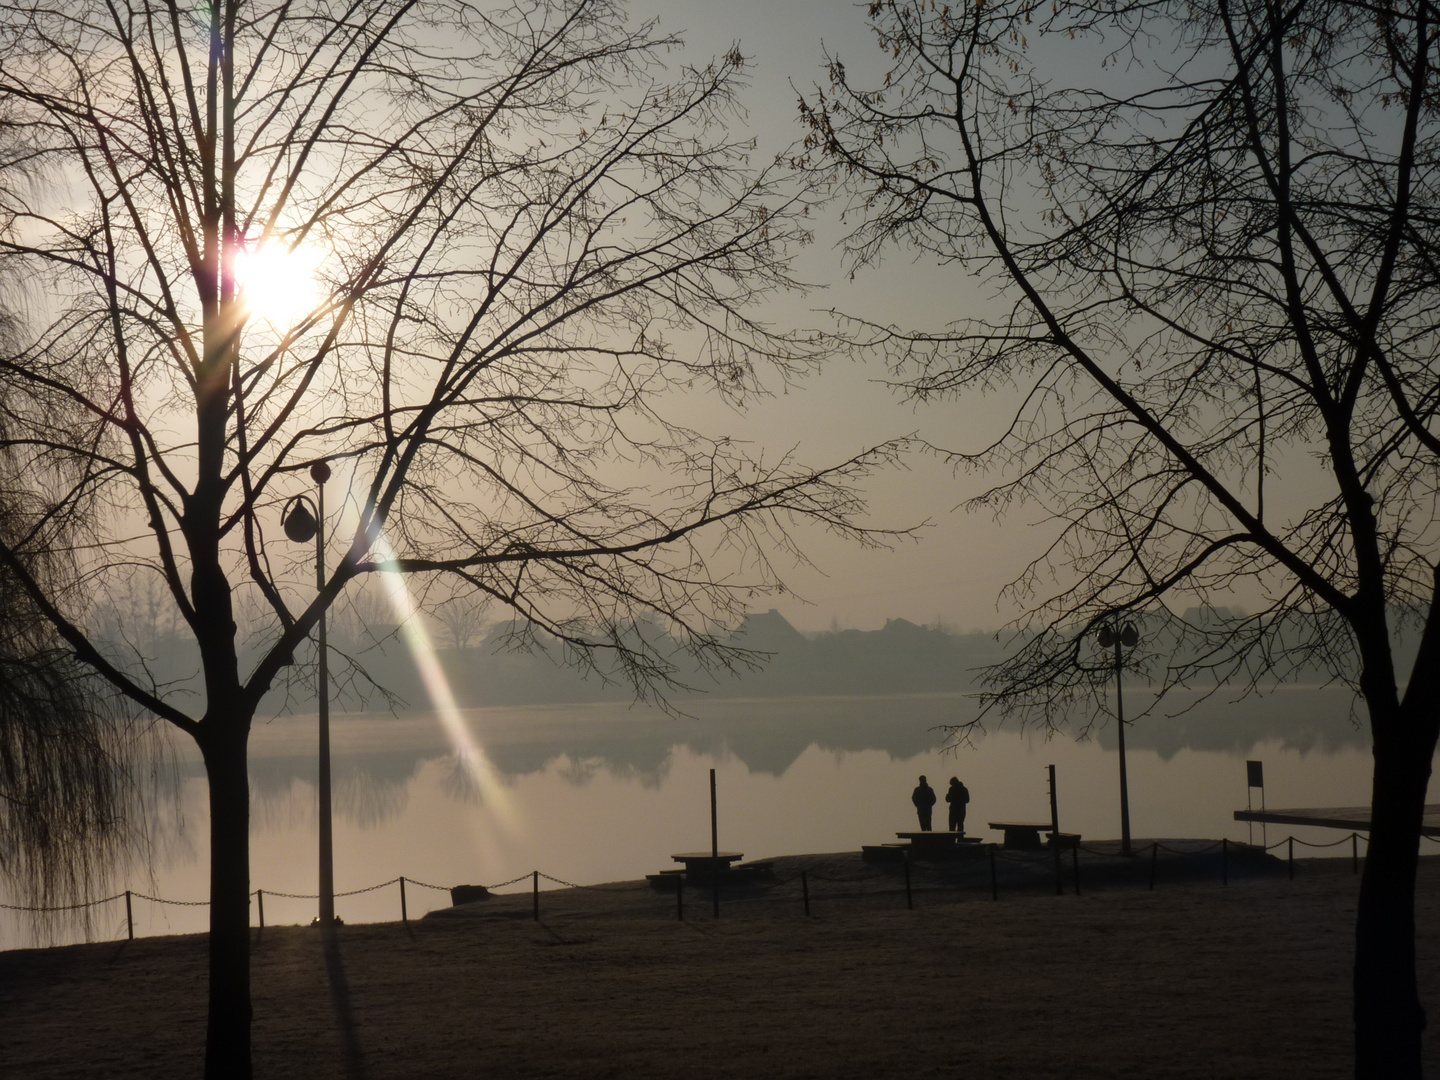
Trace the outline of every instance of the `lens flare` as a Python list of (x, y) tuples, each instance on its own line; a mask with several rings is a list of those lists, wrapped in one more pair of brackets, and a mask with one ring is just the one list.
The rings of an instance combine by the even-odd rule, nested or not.
[(410, 651), (441, 726), (469, 780), (474, 784), (492, 820), (508, 829), (513, 825), (513, 809), (499, 774), (461, 714), (429, 636), (417, 615), (417, 610), (403, 574), (394, 568), (394, 553), (383, 535), (376, 538), (375, 550), (382, 564), (381, 577), (386, 594), (399, 623), (402, 639)]

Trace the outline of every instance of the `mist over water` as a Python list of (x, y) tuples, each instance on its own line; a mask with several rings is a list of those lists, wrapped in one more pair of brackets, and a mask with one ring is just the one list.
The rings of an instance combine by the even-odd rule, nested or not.
[[(960, 775), (972, 793), (968, 831), (994, 839), (988, 820), (1048, 820), (1047, 764), (1057, 765), (1061, 825), (1092, 840), (1118, 837), (1118, 760), (1113, 720), (1101, 722), (1085, 740), (1064, 733), (1048, 739), (1000, 727), (948, 752), (940, 726), (973, 718), (977, 706), (967, 694), (939, 693), (912, 696), (704, 700), (682, 704), (686, 717), (619, 703), (540, 705), (462, 710), (464, 721), (502, 779), (508, 819), (487, 803), (433, 715), (340, 715), (333, 719), (336, 892), (361, 889), (398, 877), (440, 886), (500, 883), (536, 870), (576, 884), (634, 879), (673, 865), (670, 854), (709, 847), (709, 768), (717, 769), (720, 845), (753, 858), (807, 852), (854, 851), (916, 826), (908, 795), (922, 773), (940, 790), (951, 775)], [(1369, 802), (1369, 735), (1352, 721), (1350, 696), (1337, 689), (1291, 688), (1241, 700), (1223, 692), (1199, 703), (1170, 698), (1159, 715), (1142, 715), (1149, 701), (1139, 688), (1127, 692), (1127, 754), (1133, 834), (1138, 838), (1249, 838), (1249, 829), (1231, 816), (1248, 803), (1244, 759), (1263, 760), (1270, 808), (1363, 805)], [(267, 924), (309, 922), (315, 902), (271, 894), (316, 891), (315, 717), (294, 715), (258, 725), (252, 738), (252, 888), (264, 889)], [(157, 808), (152, 867), (132, 867), (116, 886), (169, 900), (198, 901), (208, 896), (205, 788), (199, 762), (186, 757), (177, 804)], [(207, 909), (134, 900), (137, 935), (204, 930)], [(337, 900), (339, 915), (351, 923), (399, 918), (397, 885)], [(123, 901), (94, 910), (89, 935), (101, 940), (125, 935)], [(416, 884), (407, 889), (411, 916), (449, 904), (448, 896)], [(0, 949), (29, 945), (34, 939), (12, 914), (0, 918)], [(1334, 832), (1271, 827), (1271, 843), (1287, 835), (1323, 842), (1339, 838)], [(62, 929), (55, 940), (84, 940), (83, 926)]]

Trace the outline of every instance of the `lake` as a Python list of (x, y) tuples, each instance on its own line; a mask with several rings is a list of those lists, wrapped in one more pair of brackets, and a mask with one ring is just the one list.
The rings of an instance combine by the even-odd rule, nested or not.
[[(856, 850), (917, 826), (908, 796), (922, 773), (941, 796), (950, 776), (959, 775), (971, 792), (968, 832), (999, 839), (983, 827), (988, 820), (1049, 818), (1046, 765), (1057, 766), (1060, 825), (1090, 840), (1119, 837), (1118, 757), (1112, 721), (1084, 740), (1061, 734), (1048, 740), (1002, 727), (948, 752), (937, 726), (974, 716), (974, 703), (962, 694), (686, 702), (687, 717), (613, 703), (458, 710), (454, 715), (346, 715), (333, 718), (336, 892), (365, 888), (399, 876), (436, 886), (495, 884), (536, 871), (581, 884), (638, 878), (673, 865), (669, 855), (710, 845), (709, 769), (717, 770), (720, 846), (756, 858), (796, 853)], [(1289, 688), (1239, 701), (1224, 691), (1179, 716), (1142, 716), (1126, 729), (1132, 832), (1136, 838), (1248, 838), (1248, 827), (1231, 816), (1247, 806), (1245, 759), (1263, 760), (1269, 807), (1364, 805), (1370, 800), (1369, 735), (1351, 721), (1349, 696), (1333, 689)], [(314, 902), (270, 894), (316, 891), (314, 716), (292, 716), (257, 725), (252, 740), (252, 888), (264, 889), (266, 923), (303, 923), (314, 917)], [(204, 777), (193, 754), (182, 753), (178, 797), (154, 816), (151, 864), (120, 873), (116, 887), (176, 901), (204, 901), (208, 890)], [(133, 901), (137, 935), (199, 931), (206, 927), (206, 908)], [(398, 887), (392, 886), (337, 900), (337, 914), (351, 923), (399, 918)], [(60, 928), (53, 941), (124, 937), (124, 903), (94, 909), (93, 925)], [(35, 936), (7, 911), (0, 920), (0, 949), (32, 944)], [(411, 916), (450, 903), (447, 895), (415, 885), (407, 890)], [(1268, 837), (1331, 841), (1340, 833), (1274, 826)], [(1144, 690), (1127, 691), (1127, 714), (1138, 715), (1147, 703)]]

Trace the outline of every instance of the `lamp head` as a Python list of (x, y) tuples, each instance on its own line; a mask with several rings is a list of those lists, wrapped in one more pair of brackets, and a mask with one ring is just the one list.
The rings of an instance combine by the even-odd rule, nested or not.
[(1118, 644), (1127, 647), (1133, 647), (1137, 644), (1139, 639), (1138, 632), (1132, 623), (1127, 623), (1118, 630), (1108, 626), (1101, 627), (1098, 633), (1098, 643), (1103, 648), (1109, 648)]
[(318, 532), (318, 523), (314, 515), (307, 506), (307, 500), (300, 496), (295, 496), (287, 504), (282, 514), (281, 523), (287, 537), (294, 542), (303, 543), (312, 540)]

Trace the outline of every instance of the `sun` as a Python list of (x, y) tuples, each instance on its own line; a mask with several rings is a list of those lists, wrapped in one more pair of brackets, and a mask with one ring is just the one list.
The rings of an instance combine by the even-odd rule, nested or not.
[(236, 260), (236, 276), (240, 289), (242, 302), (249, 317), (263, 319), (278, 329), (288, 328), (314, 308), (320, 296), (316, 275), (321, 259), (320, 253), (303, 245), (291, 248), (281, 243), (271, 243), (254, 250), (242, 250)]

